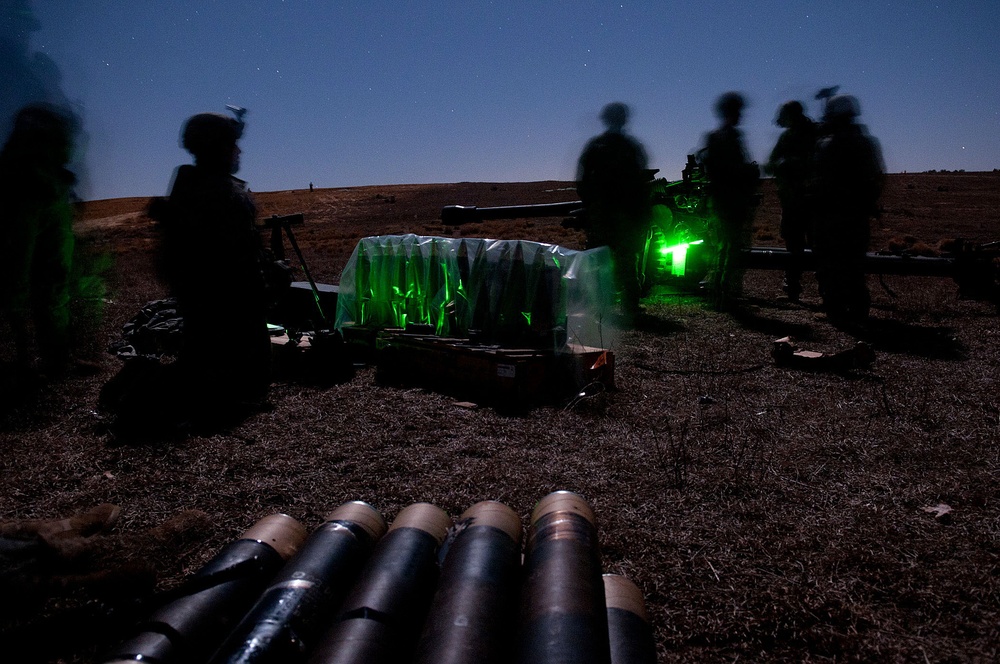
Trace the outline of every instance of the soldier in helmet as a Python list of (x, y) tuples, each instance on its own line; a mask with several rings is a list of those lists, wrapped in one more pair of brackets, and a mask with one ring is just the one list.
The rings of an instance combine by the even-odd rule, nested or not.
[(759, 171), (756, 163), (750, 160), (739, 127), (745, 103), (743, 96), (735, 91), (720, 95), (714, 110), (721, 121), (719, 128), (708, 134), (702, 154), (702, 161), (709, 181), (708, 191), (715, 220), (718, 257), (709, 285), (715, 306), (720, 309), (727, 309), (735, 305), (742, 292), (743, 270), (739, 265), (739, 252), (748, 246), (759, 181)]
[(183, 318), (183, 342), (178, 358), (180, 389), (187, 397), (186, 405), (193, 420), (211, 421), (247, 414), (264, 402), (270, 381), (270, 343), (265, 320), (267, 305), (261, 267), (261, 244), (255, 224), (256, 207), (244, 181), (236, 178), (241, 151), (237, 144), (243, 132), (243, 122), (224, 115), (204, 113), (193, 116), (184, 124), (181, 145), (193, 155), (195, 163), (178, 167), (168, 199), (153, 215), (162, 223), (161, 267)]
[(646, 152), (642, 145), (624, 130), (631, 112), (625, 103), (613, 102), (604, 107), (600, 116), (607, 130), (589, 141), (579, 159), (577, 174), (577, 191), (585, 206), (587, 218), (587, 247), (609, 246), (614, 260), (617, 286), (621, 293), (622, 310), (628, 316), (633, 316), (639, 312), (642, 273), (640, 263), (649, 221), (650, 201), (648, 162)]
[(784, 129), (771, 153), (765, 168), (766, 172), (774, 177), (781, 206), (781, 219), (780, 232), (787, 249), (792, 254), (792, 260), (785, 274), (785, 290), (790, 300), (797, 301), (801, 293), (802, 258), (811, 234), (811, 211), (808, 201), (807, 189), (817, 134), (815, 124), (804, 112), (803, 105), (797, 101), (789, 101), (781, 106), (774, 123)]
[(864, 260), (870, 241), (870, 218), (875, 215), (884, 180), (884, 165), (879, 144), (856, 119), (861, 112), (857, 99), (849, 95), (837, 95), (828, 100), (823, 120), (823, 135), (817, 144), (814, 165), (814, 192), (817, 213), (814, 245), (817, 256), (817, 279), (824, 306), (830, 318), (857, 322), (868, 318), (870, 299), (864, 268)]

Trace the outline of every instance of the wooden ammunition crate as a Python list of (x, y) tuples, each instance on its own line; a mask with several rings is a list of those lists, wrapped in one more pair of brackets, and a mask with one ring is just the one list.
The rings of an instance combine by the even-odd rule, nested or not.
[(508, 409), (522, 410), (540, 405), (557, 403), (574, 396), (589, 385), (599, 383), (605, 388), (613, 388), (614, 356), (609, 350), (571, 345), (563, 352), (534, 349), (517, 349), (477, 344), (464, 339), (455, 339), (384, 330), (377, 336), (375, 358), (378, 381), (384, 384), (422, 387), (461, 399)]

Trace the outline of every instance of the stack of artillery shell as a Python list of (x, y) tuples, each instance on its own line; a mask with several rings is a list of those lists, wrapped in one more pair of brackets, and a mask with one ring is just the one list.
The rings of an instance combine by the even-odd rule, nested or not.
[(608, 574), (603, 577), (605, 591), (611, 656), (611, 664), (656, 664), (655, 644), (641, 591), (633, 582), (622, 576)]
[(533, 511), (525, 555), (525, 579), (522, 598), (519, 652), (519, 661), (523, 664), (610, 664), (610, 652), (607, 616), (594, 512), (583, 498), (570, 492), (561, 491), (550, 494), (541, 500)]
[(286, 564), (212, 659), (213, 663), (241, 664), (286, 663), (300, 661), (315, 642), (315, 637), (329, 621), (339, 602), (351, 587), (375, 543), (385, 532), (385, 522), (377, 511), (365, 503), (353, 502), (342, 505), (326, 517), (327, 521), (308, 538), (299, 552)]
[(400, 512), (385, 537), (381, 540), (351, 593), (342, 606), (337, 619), (323, 637), (309, 660), (310, 664), (354, 664), (380, 662), (404, 662), (411, 650), (436, 587), (438, 573), (437, 552), (453, 522), (444, 511), (425, 502), (409, 506)]
[(102, 660), (119, 664), (142, 661), (162, 664), (202, 662), (217, 648), (225, 636), (250, 608), (268, 582), (289, 557), (297, 551), (306, 538), (306, 529), (293, 518), (282, 514), (275, 514), (262, 519), (243, 534), (241, 538), (227, 545), (180, 588), (173, 600), (164, 604), (136, 628), (135, 634)]
[(521, 523), (517, 514), (500, 502), (484, 501), (474, 505), (463, 513), (449, 542), (441, 573), (441, 579), (419, 642), (414, 661), (418, 664), (497, 664), (510, 661), (509, 644), (515, 618), (520, 562)]
[(307, 538), (305, 529), (288, 515), (272, 515), (255, 524), (242, 538), (226, 546), (146, 621), (140, 624), (133, 636), (103, 660), (107, 664), (146, 662), (157, 664), (366, 664), (377, 662), (429, 664), (656, 664), (655, 644), (640, 589), (622, 576), (602, 575), (595, 516), (587, 502), (577, 494), (561, 491), (546, 495), (533, 509), (522, 566), (520, 516), (503, 504), (488, 500), (469, 507), (454, 525), (444, 510), (424, 502), (403, 508), (389, 529), (377, 510), (362, 502), (345, 503), (328, 515), (325, 523)]

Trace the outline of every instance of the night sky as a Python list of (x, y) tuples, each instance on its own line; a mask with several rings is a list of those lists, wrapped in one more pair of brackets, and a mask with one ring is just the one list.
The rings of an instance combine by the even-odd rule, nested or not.
[(661, 176), (677, 180), (685, 160), (715, 123), (713, 101), (722, 91), (740, 90), (750, 99), (743, 126), (753, 158), (764, 161), (780, 130), (772, 124), (777, 107), (789, 98), (807, 102), (809, 114), (818, 115), (817, 89), (835, 84), (861, 100), (862, 120), (880, 141), (890, 172), (938, 169), (992, 170), (1000, 166), (1000, 10), (998, 0), (807, 0), (598, 2), (594, 1), (324, 0), (0, 0), (4, 13), (28, 6), (39, 28), (12, 38), (8, 20), (2, 39), (26, 38), (31, 53), (47, 55), (48, 73), (83, 117), (87, 138), (83, 198), (91, 199), (165, 194), (173, 168), (191, 159), (177, 144), (185, 118), (200, 111), (225, 112), (225, 103), (248, 107), (241, 174), (255, 191), (407, 183), (573, 179), (577, 155), (588, 138), (602, 129), (597, 113), (609, 101), (624, 101), (633, 108), (632, 132), (644, 143)]

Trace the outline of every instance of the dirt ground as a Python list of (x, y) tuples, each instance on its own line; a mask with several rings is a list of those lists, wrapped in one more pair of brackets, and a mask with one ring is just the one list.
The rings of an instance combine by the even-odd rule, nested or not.
[[(27, 653), (23, 661), (85, 662), (119, 641), (160, 592), (174, 588), (261, 516), (283, 511), (312, 529), (341, 502), (364, 499), (390, 520), (405, 506), (426, 500), (456, 516), (479, 500), (501, 500), (528, 521), (534, 503), (554, 489), (582, 493), (597, 513), (604, 571), (626, 575), (643, 590), (661, 662), (843, 662), (850, 661), (985, 662), (1000, 659), (1000, 329), (994, 304), (960, 299), (950, 278), (872, 276), (873, 318), (865, 327), (841, 330), (819, 316), (815, 281), (808, 275), (801, 304), (782, 297), (780, 272), (752, 271), (745, 280), (750, 309), (738, 316), (712, 311), (694, 296), (657, 297), (646, 300), (648, 319), (615, 343), (617, 389), (514, 417), (487, 407), (463, 408), (450, 396), (378, 385), (373, 367), (360, 368), (352, 381), (326, 388), (276, 382), (268, 410), (223, 433), (149, 445), (121, 445), (96, 405), (99, 389), (121, 366), (104, 348), (143, 304), (165, 294), (153, 271), (154, 226), (143, 214), (148, 198), (89, 202), (83, 207), (77, 230), (85, 255), (111, 257), (103, 318), (80, 346), (101, 364), (96, 375), (72, 377), (10, 402), (0, 415), (0, 520), (64, 516), (106, 501), (122, 507), (120, 522), (67, 560), (44, 561), (25, 591), (6, 594), (0, 616), (0, 646)], [(438, 218), (446, 204), (502, 205), (574, 200), (570, 182), (380, 186), (257, 193), (262, 215), (304, 213), (297, 237), (317, 281), (335, 284), (359, 237), (403, 233), (537, 240), (582, 249), (583, 233), (561, 227), (560, 218), (500, 221), (446, 228)], [(892, 174), (871, 248), (935, 255), (941, 242), (957, 236), (980, 242), (1000, 239), (1000, 173)], [(833, 353), (865, 340), (876, 351), (869, 370), (836, 373), (775, 366), (772, 341), (788, 334), (809, 350)], [(755, 224), (755, 244), (779, 246), (777, 202), (769, 183)]]

